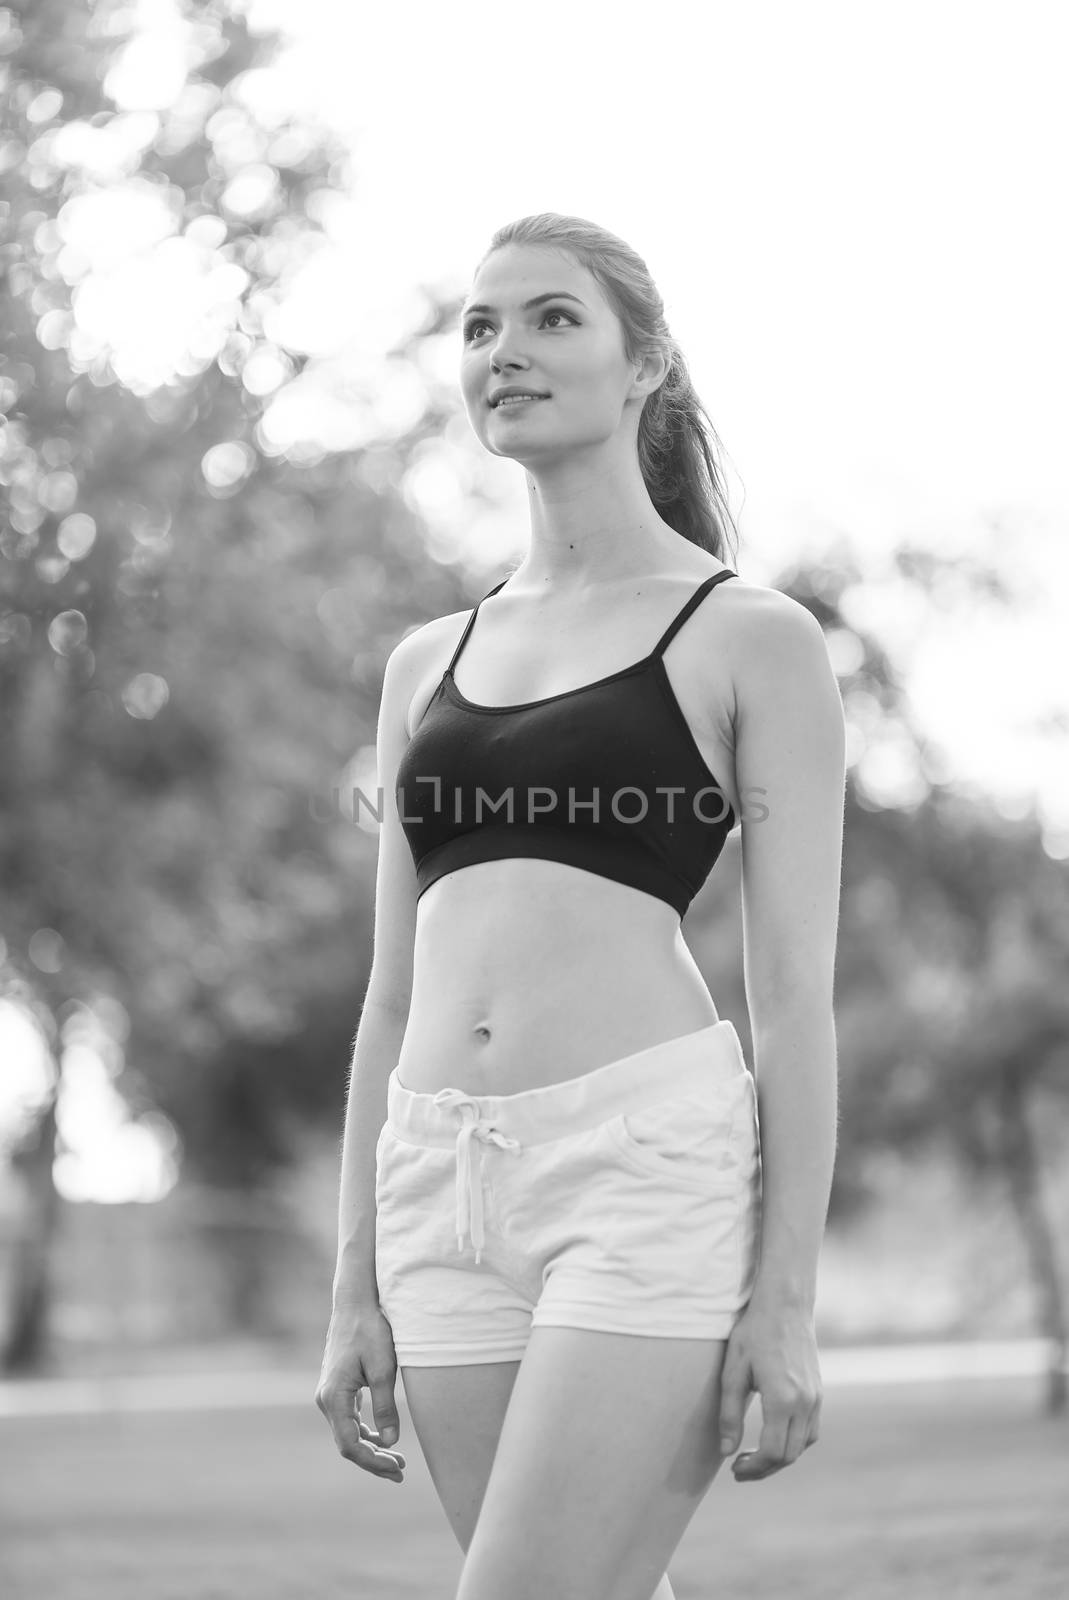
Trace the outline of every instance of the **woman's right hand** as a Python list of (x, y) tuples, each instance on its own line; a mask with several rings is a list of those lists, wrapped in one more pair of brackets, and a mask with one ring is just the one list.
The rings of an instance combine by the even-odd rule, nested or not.
[[(382, 1435), (388, 1432), (390, 1444), (399, 1437), (399, 1420), (394, 1398), (397, 1366), (391, 1327), (378, 1305), (349, 1309), (336, 1305), (331, 1318), (315, 1402), (329, 1424), (340, 1455), (376, 1476), (403, 1483), (404, 1454), (384, 1447)], [(360, 1420), (360, 1394), (365, 1387), (371, 1392), (375, 1429)]]

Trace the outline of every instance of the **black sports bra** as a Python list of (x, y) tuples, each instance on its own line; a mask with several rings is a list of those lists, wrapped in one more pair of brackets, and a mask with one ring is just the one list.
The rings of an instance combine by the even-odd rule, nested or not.
[[(557, 695), (517, 705), (485, 706), (468, 701), (455, 685), (454, 669), (478, 615), (477, 604), (429, 705), (399, 762), (396, 791), (399, 816), (415, 862), (418, 897), (444, 875), (474, 864), (517, 857), (550, 860), (602, 876), (665, 900), (682, 916), (705, 881), (738, 818), (703, 759), (676, 698), (662, 660), (666, 646), (708, 592), (736, 574), (725, 569), (702, 582), (647, 657), (604, 678)], [(498, 593), (507, 578), (482, 598)]]

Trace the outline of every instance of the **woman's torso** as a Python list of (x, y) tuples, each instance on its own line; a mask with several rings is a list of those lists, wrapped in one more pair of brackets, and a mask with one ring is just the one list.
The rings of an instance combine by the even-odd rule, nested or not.
[[(618, 1058), (719, 1021), (717, 1009), (685, 942), (677, 911), (665, 901), (607, 878), (551, 861), (513, 859), (483, 862), (449, 874), (427, 888), (417, 904), (411, 1005), (397, 1070), (402, 1085), (429, 1094), (449, 1085), (475, 1095), (511, 1094), (576, 1077)], [(461, 694), (480, 705), (513, 705), (559, 694), (594, 681), (644, 656), (697, 586), (724, 565), (711, 560), (624, 585), (607, 586), (596, 615), (522, 600), (492, 611), (498, 596), (483, 605), (454, 672)], [(723, 600), (736, 583), (717, 584), (663, 652), (665, 672), (704, 761), (739, 815), (732, 730), (734, 698), (724, 650)], [(411, 734), (419, 726), (470, 614), (467, 610), (427, 627), (406, 723)]]

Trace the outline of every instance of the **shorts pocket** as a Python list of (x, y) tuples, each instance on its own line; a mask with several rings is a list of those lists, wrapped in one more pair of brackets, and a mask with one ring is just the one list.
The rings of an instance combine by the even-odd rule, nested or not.
[(430, 1146), (412, 1143), (397, 1134), (387, 1121), (379, 1133), (375, 1154), (375, 1190), (376, 1208), (379, 1215), (398, 1210), (412, 1212), (430, 1208), (443, 1208), (454, 1191), (456, 1156), (453, 1146)]
[[(432, 1158), (438, 1153), (425, 1147), (410, 1144), (397, 1136), (387, 1121), (381, 1130), (376, 1147), (375, 1162), (375, 1188), (376, 1208), (380, 1216), (386, 1211), (419, 1197), (419, 1191), (426, 1186), (434, 1165)], [(441, 1154), (443, 1165), (450, 1152), (443, 1150)]]
[(708, 1193), (735, 1192), (743, 1175), (738, 1134), (747, 1086), (742, 1076), (725, 1094), (715, 1097), (696, 1096), (672, 1097), (613, 1117), (606, 1125), (610, 1139), (621, 1158), (638, 1174), (673, 1182)]

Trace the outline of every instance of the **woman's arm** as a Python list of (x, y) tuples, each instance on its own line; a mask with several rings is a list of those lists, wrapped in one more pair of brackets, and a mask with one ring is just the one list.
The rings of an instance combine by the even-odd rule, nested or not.
[[(408, 737), (405, 720), (419, 649), (408, 636), (392, 652), (385, 670), (377, 734), (377, 778), (382, 810), (377, 868), (372, 968), (355, 1041), (346, 1106), (339, 1202), (338, 1245), (331, 1316), (315, 1402), (328, 1422), (341, 1456), (373, 1474), (401, 1481), (406, 1459), (393, 1447), (400, 1430), (395, 1394), (397, 1363), (390, 1326), (381, 1311), (375, 1267), (376, 1213), (376, 1144), (387, 1114), (388, 1079), (401, 1051), (411, 1002), (416, 892), (414, 866), (396, 811), (396, 771)], [(365, 1387), (371, 1392), (375, 1429), (360, 1418), (360, 1396)]]
[(841, 873), (845, 777), (845, 726), (842, 703), (821, 628), (806, 608), (774, 590), (755, 590), (752, 614), (737, 631), (731, 654), (736, 700), (736, 775), (743, 806), (742, 833), (744, 962), (747, 999), (753, 1035), (762, 1155), (762, 1224), (760, 1258), (755, 1284), (725, 1361), (721, 1423), (729, 1451), (739, 1442), (748, 1389), (760, 1390), (764, 1420), (760, 1449), (735, 1462), (737, 1478), (760, 1478), (791, 1462), (817, 1437), (821, 1394), (813, 1324), (819, 1255), (831, 1189), (837, 1136), (838, 1096), (833, 994)]
[(392, 652), (385, 669), (377, 736), (378, 788), (383, 817), (379, 833), (372, 968), (354, 1045), (346, 1107), (339, 1200), (338, 1251), (334, 1283), (334, 1307), (378, 1306), (378, 1290), (375, 1274), (375, 1149), (387, 1112), (387, 1081), (401, 1051), (411, 1000), (416, 893), (415, 874), (411, 854), (397, 815), (395, 792), (397, 767), (408, 740), (405, 719), (412, 692), (415, 635), (408, 635)]
[(742, 796), (759, 789), (761, 805), (752, 821), (742, 820), (743, 927), (746, 994), (753, 1036), (763, 1160), (763, 1218), (760, 1265), (753, 1295), (814, 1309), (819, 1254), (833, 1175), (837, 1125), (837, 1071), (833, 992), (841, 875), (845, 773), (845, 726), (841, 699), (821, 628), (806, 608), (772, 590), (761, 593), (760, 610), (736, 650), (736, 774)]
[(370, 984), (361, 1012), (350, 1069), (344, 1127), (339, 1197), (338, 1250), (332, 1294), (334, 1311), (378, 1307), (379, 1299), (375, 1267), (376, 1210), (375, 1197), (375, 1149), (387, 1112), (387, 1078), (401, 1051), (408, 1015), (382, 1006), (372, 995)]

